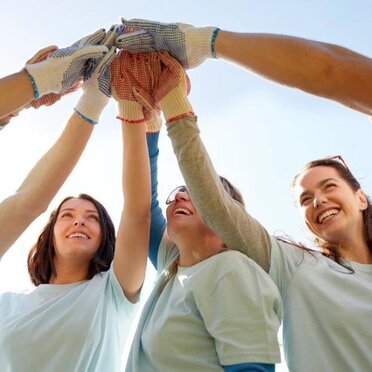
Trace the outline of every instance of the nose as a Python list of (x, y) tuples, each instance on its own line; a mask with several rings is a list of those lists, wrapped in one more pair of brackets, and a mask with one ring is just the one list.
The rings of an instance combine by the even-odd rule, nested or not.
[(181, 201), (189, 201), (190, 199), (190, 198), (188, 193), (184, 191), (183, 192), (179, 191), (181, 192), (177, 192), (177, 194), (175, 196), (175, 200), (176, 202)]
[(314, 194), (313, 203), (314, 208), (318, 208), (321, 205), (327, 203), (328, 200), (327, 199), (325, 195), (321, 192)]
[(74, 226), (80, 226), (78, 225), (83, 226), (85, 225), (85, 224), (83, 219), (81, 218), (77, 218), (74, 223)]

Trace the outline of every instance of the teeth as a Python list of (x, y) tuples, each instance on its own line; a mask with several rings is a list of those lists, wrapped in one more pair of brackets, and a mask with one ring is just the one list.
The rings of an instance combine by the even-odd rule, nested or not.
[(177, 208), (174, 213), (174, 215), (179, 214), (191, 215), (191, 212), (188, 210), (184, 208)]
[(318, 217), (318, 222), (321, 223), (327, 218), (334, 215), (338, 214), (340, 212), (336, 209), (332, 209), (330, 210), (329, 210), (325, 212)]
[(70, 238), (78, 238), (89, 239), (89, 238), (86, 234), (77, 232), (71, 234), (67, 237)]

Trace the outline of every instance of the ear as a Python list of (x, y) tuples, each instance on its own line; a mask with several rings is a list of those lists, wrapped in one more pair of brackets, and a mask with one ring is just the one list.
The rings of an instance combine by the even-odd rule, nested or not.
[(362, 211), (366, 209), (367, 209), (368, 205), (368, 201), (367, 197), (364, 192), (360, 189), (356, 192), (356, 194), (359, 205), (360, 210)]

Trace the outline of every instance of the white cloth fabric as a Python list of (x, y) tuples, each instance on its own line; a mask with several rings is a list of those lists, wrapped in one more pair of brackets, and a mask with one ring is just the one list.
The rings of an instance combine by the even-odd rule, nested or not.
[(232, 365), (242, 363), (276, 363), (280, 361), (280, 354), (277, 339), (277, 334), (282, 315), (282, 304), (278, 290), (268, 275), (254, 262), (239, 252), (227, 251), (213, 256), (191, 267), (178, 267), (177, 273), (163, 288), (167, 270), (178, 257), (178, 249), (163, 237), (158, 256), (158, 268), (165, 267), (142, 313), (127, 364), (127, 371), (223, 371), (222, 365)]
[(283, 336), (287, 363), (290, 370), (302, 372), (324, 371), (347, 372), (351, 371), (368, 372), (372, 370), (372, 265), (365, 265), (347, 261), (346, 263), (356, 270), (354, 274), (319, 253), (310, 254), (294, 246), (284, 243), (272, 237), (270, 275), (276, 283), (282, 295), (284, 306)]
[(0, 372), (23, 372), (27, 371), (38, 372), (89, 372), (94, 371), (111, 372), (120, 371), (123, 347), (136, 306), (126, 299), (112, 267), (108, 271), (95, 275), (92, 279), (72, 284), (62, 285), (40, 285), (31, 291), (22, 293), (5, 293), (0, 296)]

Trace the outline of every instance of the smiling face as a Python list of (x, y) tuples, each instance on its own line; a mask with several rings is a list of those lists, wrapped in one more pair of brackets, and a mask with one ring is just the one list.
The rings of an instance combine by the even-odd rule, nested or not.
[(203, 223), (192, 202), (186, 188), (185, 191), (179, 191), (174, 196), (174, 200), (169, 205), (166, 210), (167, 224), (167, 230), (171, 239), (175, 241), (177, 240), (177, 234), (186, 232), (189, 233), (210, 234), (216, 235), (210, 228)]
[(340, 175), (335, 168), (328, 166), (316, 166), (306, 170), (298, 176), (294, 189), (297, 202), (306, 225), (313, 234), (324, 241), (333, 244), (341, 244), (354, 234), (359, 234), (363, 225), (363, 218), (362, 211), (367, 208), (367, 200), (364, 194), (361, 190), (354, 191), (350, 186)]
[(98, 212), (95, 206), (91, 201), (79, 198), (72, 198), (63, 203), (59, 211), (54, 227), (54, 248), (57, 259), (60, 257), (80, 259), (85, 262), (90, 262), (100, 244), (102, 236)]

